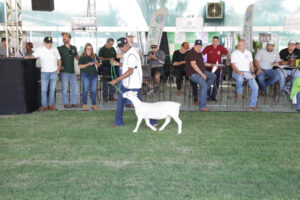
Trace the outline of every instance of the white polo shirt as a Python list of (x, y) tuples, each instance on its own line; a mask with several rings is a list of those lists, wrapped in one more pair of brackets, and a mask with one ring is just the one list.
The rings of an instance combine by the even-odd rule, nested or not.
[(48, 49), (44, 46), (38, 48), (34, 51), (33, 56), (40, 59), (41, 71), (42, 72), (53, 72), (57, 71), (58, 67), (57, 60), (59, 60), (61, 58), (59, 53), (56, 47), (52, 47), (51, 49)]
[(232, 53), (231, 58), (231, 63), (234, 63), (239, 71), (250, 71), (250, 62), (254, 62), (253, 61), (252, 55), (250, 51), (245, 49), (244, 52), (242, 52), (238, 50), (236, 50)]
[(138, 89), (142, 87), (142, 77), (143, 79), (142, 70), (141, 61), (136, 49), (131, 47), (123, 56), (124, 60), (123, 59), (122, 74), (123, 74), (127, 72), (129, 68), (134, 68), (133, 74), (132, 74), (128, 77), (122, 80), (122, 83), (125, 88), (132, 89)]

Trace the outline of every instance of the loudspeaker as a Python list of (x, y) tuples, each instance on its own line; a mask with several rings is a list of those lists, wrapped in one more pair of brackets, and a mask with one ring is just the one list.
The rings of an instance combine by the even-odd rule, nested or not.
[(54, 0), (31, 0), (32, 4), (32, 10), (37, 11), (53, 11), (54, 9)]

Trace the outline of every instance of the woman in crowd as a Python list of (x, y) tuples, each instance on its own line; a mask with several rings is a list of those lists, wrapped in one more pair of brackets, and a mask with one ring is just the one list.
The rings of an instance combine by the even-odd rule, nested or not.
[(87, 109), (87, 95), (89, 87), (90, 89), (90, 93), (92, 104), (92, 109), (94, 110), (98, 110), (98, 108), (96, 105), (96, 91), (98, 78), (97, 74), (98, 70), (97, 67), (100, 67), (100, 63), (98, 59), (96, 54), (94, 53), (92, 45), (88, 42), (85, 46), (84, 50), (80, 57), (78, 62), (81, 74), (82, 87), (83, 91), (82, 98), (83, 106), (83, 110), (86, 111)]

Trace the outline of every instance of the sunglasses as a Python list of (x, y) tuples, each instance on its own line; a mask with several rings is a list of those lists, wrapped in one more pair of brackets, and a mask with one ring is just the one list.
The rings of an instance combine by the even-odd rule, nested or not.
[(156, 48), (158, 46), (151, 46), (152, 49)]

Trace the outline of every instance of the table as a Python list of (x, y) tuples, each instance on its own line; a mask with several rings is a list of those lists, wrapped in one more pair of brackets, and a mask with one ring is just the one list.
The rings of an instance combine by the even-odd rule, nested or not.
[(20, 114), (29, 113), (37, 110), (40, 106), (40, 69), (35, 67), (36, 59), (29, 59), (27, 60), (23, 58), (0, 58), (0, 114)]

